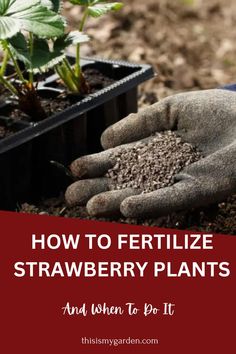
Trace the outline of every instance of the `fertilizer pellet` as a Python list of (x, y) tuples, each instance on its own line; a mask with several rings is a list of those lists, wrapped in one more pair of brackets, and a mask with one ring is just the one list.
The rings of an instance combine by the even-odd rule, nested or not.
[(111, 189), (118, 189), (131, 188), (140, 189), (143, 193), (147, 193), (165, 187), (172, 185), (174, 182), (174, 176), (180, 172), (185, 167), (197, 161), (201, 158), (201, 154), (190, 144), (185, 142), (172, 131), (167, 131), (160, 133), (156, 133), (151, 140), (145, 143), (143, 142), (137, 143), (133, 148), (126, 148), (118, 152), (113, 156), (115, 164), (108, 172), (106, 176), (111, 179)]

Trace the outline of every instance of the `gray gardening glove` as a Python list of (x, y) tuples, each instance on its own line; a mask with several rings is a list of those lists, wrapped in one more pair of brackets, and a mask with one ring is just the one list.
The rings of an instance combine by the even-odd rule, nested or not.
[[(179, 94), (166, 98), (136, 114), (132, 114), (108, 128), (103, 134), (101, 138), (102, 145), (106, 150), (100, 153), (80, 158), (74, 161), (71, 166), (72, 174), (79, 178), (88, 178), (76, 182), (69, 186), (66, 192), (66, 200), (69, 205), (87, 205), (87, 210), (91, 216), (110, 216), (120, 212), (127, 217), (155, 217), (184, 209), (208, 205), (222, 200), (236, 191), (236, 92), (219, 89), (213, 89)], [(192, 143), (203, 154), (204, 158), (186, 167), (176, 176), (174, 185), (141, 195), (139, 190), (129, 189), (109, 191), (110, 180), (104, 176), (109, 168), (114, 164), (113, 157), (114, 152), (126, 145), (122, 145), (150, 137), (153, 133), (165, 130), (173, 130), (186, 142)]]

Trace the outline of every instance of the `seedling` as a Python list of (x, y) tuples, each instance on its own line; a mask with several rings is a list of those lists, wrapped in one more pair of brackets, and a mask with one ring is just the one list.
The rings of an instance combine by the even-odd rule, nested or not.
[(64, 50), (70, 44), (76, 45), (76, 58), (75, 65), (71, 66), (67, 59), (63, 60), (63, 63), (56, 66), (56, 70), (59, 76), (69, 91), (79, 93), (87, 93), (89, 89), (86, 83), (81, 70), (80, 59), (80, 49), (81, 43), (87, 42), (90, 38), (85, 34), (83, 33), (87, 19), (90, 17), (98, 18), (111, 11), (116, 11), (120, 10), (124, 5), (120, 2), (108, 2), (105, 0), (69, 0), (72, 4), (81, 6), (83, 10), (82, 17), (78, 30), (78, 31), (71, 32), (69, 36), (65, 36), (65, 41), (68, 42), (63, 44), (62, 38), (55, 43), (54, 49), (57, 50), (60, 44)]
[[(57, 12), (60, 1), (36, 0), (29, 0), (25, 1), (19, 0), (0, 0), (0, 43), (3, 50), (3, 58), (0, 70), (0, 83), (15, 96), (18, 98), (19, 108), (24, 112), (37, 120), (45, 118), (45, 113), (40, 103), (37, 93), (37, 83), (34, 82), (34, 73), (41, 70), (42, 67), (53, 61), (55, 57), (55, 53), (49, 51), (48, 41), (53, 38), (62, 36), (64, 33), (65, 22), (61, 16)], [(6, 75), (6, 70), (10, 59), (15, 70), (14, 81), (9, 79)], [(20, 67), (19, 61), (24, 62), (25, 70)]]

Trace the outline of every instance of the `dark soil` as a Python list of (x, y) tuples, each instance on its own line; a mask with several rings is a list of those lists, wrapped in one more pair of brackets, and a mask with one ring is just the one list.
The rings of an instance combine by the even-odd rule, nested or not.
[(7, 137), (13, 135), (11, 134), (15, 134), (14, 133), (11, 129), (4, 126), (0, 125), (0, 139), (3, 139)]
[[(41, 99), (41, 103), (46, 113), (47, 117), (49, 117), (54, 114), (62, 111), (71, 106), (72, 103), (71, 100), (65, 97), (61, 96), (55, 98), (51, 98)], [(16, 104), (15, 106), (12, 106), (12, 110), (10, 110), (10, 112), (8, 116), (9, 117), (18, 121), (22, 120), (30, 122), (32, 121), (32, 117), (30, 117), (17, 108)]]
[[(98, 70), (94, 68), (86, 68), (83, 72), (84, 78), (90, 94), (94, 93), (105, 88), (109, 86), (115, 82), (115, 80), (105, 75)], [(60, 79), (59, 80), (52, 82), (49, 84), (47, 84), (47, 87), (51, 87), (62, 90), (65, 90), (65, 87)], [(72, 94), (71, 96), (77, 96)]]
[(63, 198), (63, 196), (56, 198), (43, 201), (36, 206), (34, 205), (30, 205), (26, 203), (22, 205), (21, 212), (45, 215), (63, 216), (69, 218), (76, 218), (93, 220), (108, 221), (133, 224), (138, 225), (155, 226), (167, 228), (185, 229), (236, 235), (236, 195), (234, 195), (225, 202), (204, 208), (174, 213), (164, 217), (160, 217), (156, 219), (143, 220), (131, 219), (126, 219), (122, 218), (118, 219), (107, 219), (101, 218), (97, 219), (89, 217), (85, 207), (79, 207), (67, 208)]
[(9, 97), (9, 92), (4, 88), (2, 84), (0, 84), (0, 105), (3, 104), (4, 104), (4, 103)]
[(90, 68), (86, 68), (83, 73), (87, 84), (88, 84), (90, 91), (90, 93), (94, 93), (100, 90), (109, 86), (115, 82), (115, 80), (106, 76), (100, 72), (96, 69)]

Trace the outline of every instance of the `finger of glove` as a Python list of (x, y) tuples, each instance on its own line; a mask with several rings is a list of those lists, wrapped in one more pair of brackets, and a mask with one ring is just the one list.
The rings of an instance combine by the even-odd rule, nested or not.
[(119, 216), (120, 214), (120, 203), (128, 197), (139, 194), (142, 191), (140, 191), (136, 189), (126, 188), (128, 189), (119, 190), (115, 190), (102, 193), (96, 195), (89, 200), (87, 204), (87, 210), (89, 215), (91, 216), (102, 217)]
[(172, 129), (176, 125), (175, 118), (173, 118), (177, 115), (171, 114), (171, 106), (172, 98), (168, 97), (157, 103), (147, 108), (142, 109), (139, 113), (133, 113), (111, 126), (107, 128), (104, 132), (101, 137), (101, 143), (104, 149), (111, 148), (123, 144), (128, 143), (139, 140), (145, 138), (158, 131), (167, 130)]
[(106, 150), (108, 151), (103, 151), (99, 153), (84, 156), (77, 159), (73, 161), (70, 167), (73, 176), (80, 178), (89, 178), (98, 177), (104, 175), (108, 169), (112, 167), (111, 155), (112, 151), (110, 150)]
[[(70, 167), (72, 173), (74, 177), (81, 178), (91, 178), (103, 176), (115, 163), (116, 158), (115, 160), (114, 156), (120, 151), (125, 148), (131, 147), (140, 142), (137, 142), (129, 144), (122, 145), (111, 149), (103, 151), (99, 153), (88, 155), (81, 157), (73, 161)], [(144, 140), (147, 141), (150, 139), (152, 139), (149, 138)]]
[(211, 182), (207, 187), (199, 181), (193, 180), (182, 181), (170, 187), (160, 189), (156, 191), (149, 193), (136, 196), (132, 196), (125, 199), (121, 204), (121, 213), (126, 217), (139, 218), (156, 217), (169, 214), (173, 212), (209, 204), (212, 199), (216, 197), (215, 191), (211, 191)]
[(97, 178), (95, 179), (91, 179), (81, 180), (74, 183), (69, 186), (66, 191), (65, 195), (65, 199), (68, 206), (82, 205), (86, 205), (87, 201), (95, 195), (105, 191), (109, 190), (109, 179), (107, 178)]

